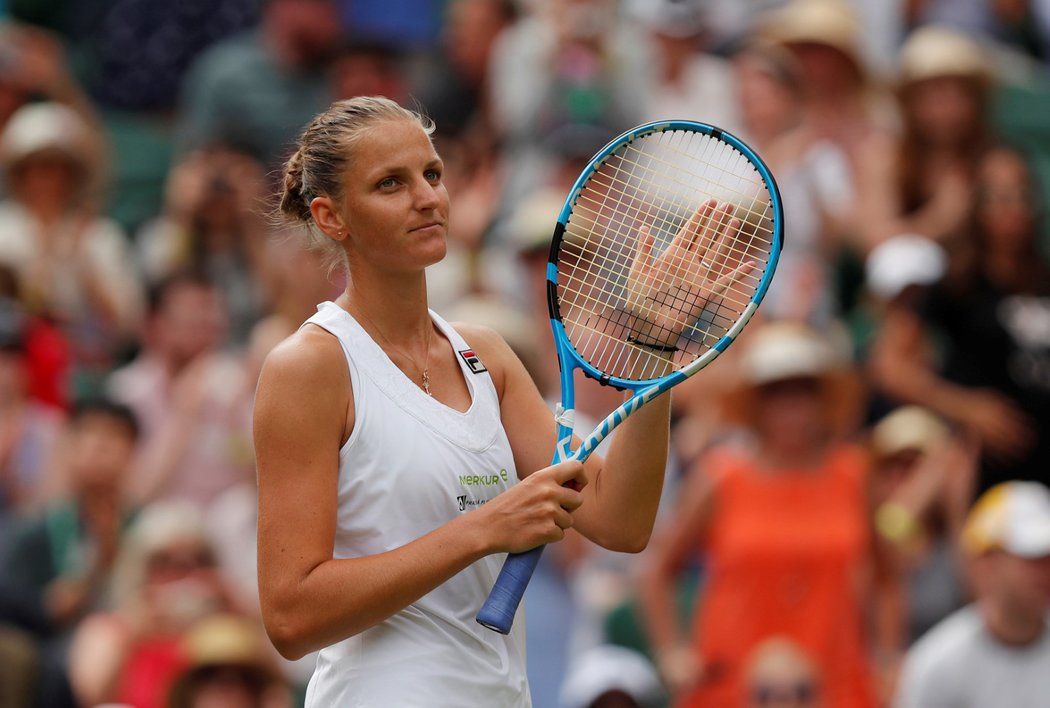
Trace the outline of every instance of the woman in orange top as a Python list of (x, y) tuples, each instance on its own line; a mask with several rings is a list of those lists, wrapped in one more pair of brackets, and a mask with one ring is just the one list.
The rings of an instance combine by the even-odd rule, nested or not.
[[(744, 673), (751, 652), (774, 634), (790, 639), (808, 654), (818, 670), (822, 705), (837, 708), (864, 708), (875, 705), (863, 612), (866, 592), (882, 587), (879, 622), (887, 646), (897, 643), (895, 583), (877, 583), (866, 489), (866, 461), (858, 449), (835, 441), (834, 425), (842, 420), (842, 385), (835, 384), (831, 351), (816, 335), (795, 325), (777, 324), (756, 332), (741, 364), (747, 387), (733, 398), (746, 409), (756, 444), (747, 449), (721, 449), (709, 454), (687, 482), (682, 505), (651, 554), (642, 580), (642, 600), (659, 665), (680, 706), (736, 708), (745, 704)], [(673, 612), (672, 587), (680, 569), (699, 549), (705, 553), (706, 582), (701, 592), (690, 641), (683, 637)]]

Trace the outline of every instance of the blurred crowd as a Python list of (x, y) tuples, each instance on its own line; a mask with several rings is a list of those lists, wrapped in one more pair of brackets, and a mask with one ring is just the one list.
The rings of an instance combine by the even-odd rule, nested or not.
[[(281, 661), (262, 633), (255, 576), (256, 505), (250, 420), (256, 377), (268, 351), (343, 287), (345, 277), (269, 216), (279, 170), (304, 124), (335, 99), (385, 94), (434, 118), (452, 209), (448, 258), (427, 272), (431, 306), (448, 319), (488, 324), (505, 336), (553, 404), (559, 383), (542, 287), (551, 230), (568, 188), (594, 151), (620, 131), (649, 119), (682, 118), (713, 123), (743, 138), (768, 162), (783, 195), (786, 242), (776, 278), (756, 320), (713, 368), (675, 390), (668, 484), (654, 539), (641, 556), (614, 555), (573, 536), (547, 553), (526, 598), (530, 682), (535, 706), (829, 707), (1050, 706), (1050, 273), (1045, 207), (1050, 190), (1050, 2), (1043, 0), (276, 0), (0, 0), (0, 706), (290, 706), (300, 704), (313, 660)], [(621, 394), (582, 380), (576, 395), (580, 417), (602, 418)]]

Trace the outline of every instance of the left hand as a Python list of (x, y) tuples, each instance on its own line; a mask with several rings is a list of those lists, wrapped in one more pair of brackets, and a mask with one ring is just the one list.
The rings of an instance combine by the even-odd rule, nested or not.
[(745, 260), (726, 273), (730, 256), (739, 259), (740, 254), (733, 254), (733, 242), (741, 226), (741, 221), (733, 216), (734, 205), (727, 203), (719, 207), (713, 198), (702, 204), (677, 234), (663, 253), (654, 258), (652, 251), (655, 239), (650, 233), (648, 225), (641, 227), (628, 279), (628, 309), (637, 319), (632, 335), (643, 342), (659, 346), (674, 346), (685, 328), (696, 321), (712, 299), (721, 296), (733, 283), (749, 274), (758, 264), (753, 260)]

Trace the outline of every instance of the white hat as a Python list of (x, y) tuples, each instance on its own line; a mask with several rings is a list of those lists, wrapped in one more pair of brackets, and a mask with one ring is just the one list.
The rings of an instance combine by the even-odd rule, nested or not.
[(91, 140), (89, 126), (74, 110), (57, 103), (37, 103), (24, 106), (14, 113), (0, 135), (0, 159), (6, 167), (38, 152), (59, 151), (88, 167), (92, 163), (90, 146)]
[(820, 377), (834, 370), (839, 362), (835, 351), (829, 343), (809, 328), (795, 323), (779, 322), (766, 325), (755, 333), (741, 358), (741, 374), (748, 384), (758, 386), (778, 381), (797, 378)]
[(979, 555), (992, 550), (1002, 550), (1010, 554), (1026, 558), (1039, 558), (1050, 556), (1050, 489), (1037, 482), (1010, 481), (997, 485), (986, 492), (975, 503), (968, 516), (962, 535), (962, 547), (972, 555)]
[(638, 652), (620, 646), (604, 645), (586, 651), (578, 658), (569, 672), (561, 689), (560, 702), (563, 708), (585, 708), (602, 695), (610, 691), (621, 690), (643, 705), (655, 704), (665, 698), (662, 685), (652, 664)]
[(876, 454), (887, 457), (907, 451), (928, 452), (939, 442), (947, 437), (949, 431), (946, 425), (935, 415), (926, 409), (918, 406), (904, 406), (896, 409), (878, 422), (872, 430), (871, 443)]
[(941, 279), (946, 271), (947, 259), (943, 249), (933, 241), (923, 236), (907, 234), (893, 237), (880, 244), (868, 256), (865, 267), (867, 284), (870, 291), (881, 299), (888, 300), (897, 296), (907, 287), (914, 285), (930, 285)]
[(940, 77), (959, 77), (986, 80), (991, 78), (993, 73), (982, 47), (978, 42), (969, 36), (951, 28), (931, 25), (920, 28), (912, 33), (901, 48), (898, 57), (900, 82), (904, 84)]

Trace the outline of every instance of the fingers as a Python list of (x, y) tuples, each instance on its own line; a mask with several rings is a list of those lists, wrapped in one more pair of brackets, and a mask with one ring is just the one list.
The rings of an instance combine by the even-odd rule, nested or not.
[(639, 229), (633, 263), (635, 268), (639, 268), (646, 269), (652, 261), (652, 250), (655, 239), (651, 234), (649, 225), (643, 225)]
[(583, 464), (577, 460), (567, 460), (549, 468), (553, 471), (555, 481), (560, 485), (564, 486), (571, 480), (577, 483), (581, 489), (585, 486), (587, 481), (585, 475), (583, 474), (584, 468)]
[(690, 251), (695, 249), (701, 234), (706, 230), (717, 205), (717, 200), (709, 199), (696, 210), (684, 227), (680, 230), (671, 247), (677, 244)]
[(705, 223), (699, 238), (695, 241), (693, 250), (699, 259), (704, 260), (718, 238), (724, 234), (726, 225), (730, 220), (733, 210), (733, 204), (727, 203), (718, 208), (713, 207), (710, 217)]
[(719, 278), (712, 287), (710, 291), (709, 297), (717, 297), (721, 295), (732, 286), (732, 284), (749, 275), (757, 266), (757, 262), (753, 260), (748, 260), (733, 270)]

